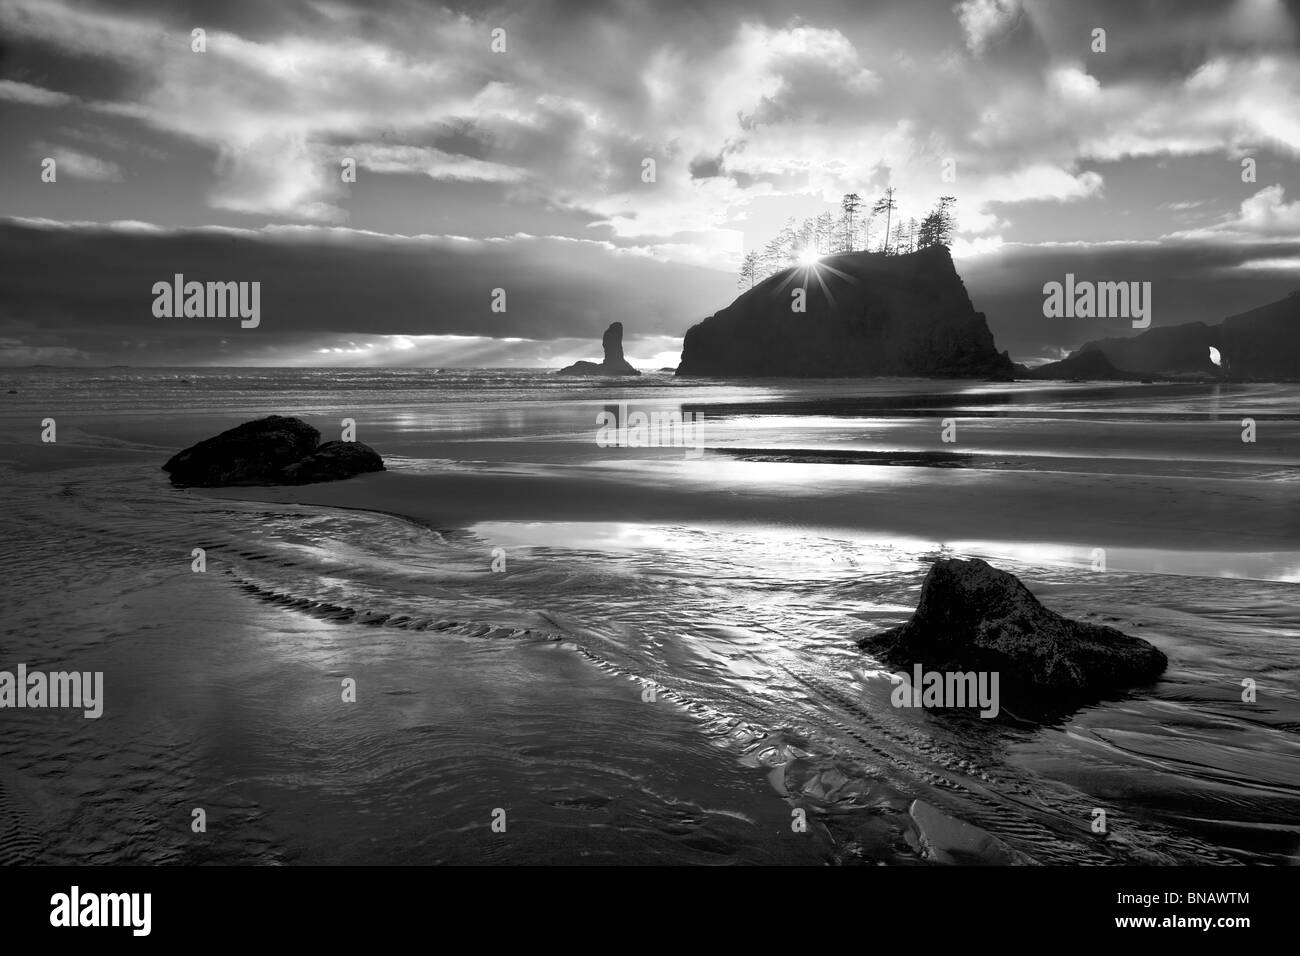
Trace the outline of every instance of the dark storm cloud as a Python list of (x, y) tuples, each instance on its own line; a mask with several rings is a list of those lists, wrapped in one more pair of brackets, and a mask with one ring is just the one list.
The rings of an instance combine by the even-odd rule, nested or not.
[[(424, 238), (403, 239), (312, 228), (263, 232), (221, 230), (161, 231), (137, 228), (73, 228), (0, 221), (0, 255), (7, 265), (0, 277), (0, 339), (31, 338), (42, 346), (75, 349), (101, 363), (126, 354), (141, 362), (140, 343), (197, 360), (223, 338), (236, 350), (258, 351), (270, 343), (303, 348), (359, 335), (452, 335), (554, 339), (577, 336), (597, 342), (609, 322), (623, 320), (631, 337), (675, 335), (701, 316), (698, 304), (721, 301), (735, 285), (727, 275), (618, 251), (603, 243), (528, 237), (489, 241)], [(154, 318), (152, 286), (180, 272), (189, 281), (261, 281), (261, 322), (257, 328), (240, 329), (238, 319)], [(493, 289), (506, 291), (506, 312), (491, 311)]]
[(701, 156), (692, 161), (689, 167), (690, 174), (693, 179), (703, 179), (715, 177), (721, 175), (722, 163), (721, 157), (713, 157)]
[[(1059, 0), (1029, 5), (1040, 14), (1036, 19), (1052, 53), (1061, 56), (1076, 48), (1079, 58), (1086, 58), (1096, 75), (1105, 82), (1142, 77), (1156, 80), (1188, 75), (1204, 63), (1219, 56), (1249, 53), (1293, 53), (1300, 39), (1296, 29), (1296, 4), (1271, 0), (1148, 0), (1142, 4), (1126, 0), (1091, 0), (1087, 4)], [(1093, 29), (1105, 29), (1105, 54), (1092, 53)]]
[[(304, 0), (277, 0), (273, 4), (261, 0), (92, 0), (82, 5), (89, 11), (146, 18), (156, 21), (165, 28), (186, 36), (195, 26), (210, 30), (225, 30), (254, 39), (279, 36), (288, 33), (308, 33), (323, 27), (328, 21), (319, 4)], [(366, 4), (345, 5), (364, 9)]]

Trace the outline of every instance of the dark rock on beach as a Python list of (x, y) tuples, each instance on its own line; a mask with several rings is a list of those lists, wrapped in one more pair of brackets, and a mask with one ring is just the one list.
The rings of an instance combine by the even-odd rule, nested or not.
[(910, 671), (918, 663), (928, 672), (998, 672), (1003, 709), (1021, 716), (1043, 717), (1067, 712), (1082, 704), (1157, 679), (1168, 663), (1164, 654), (1151, 644), (1107, 626), (1073, 621), (1042, 606), (1019, 579), (980, 560), (941, 559), (932, 566), (924, 582), (917, 610), (908, 623), (857, 640), (858, 647), (890, 664)]
[(623, 327), (621, 322), (614, 322), (607, 328), (602, 338), (604, 358), (600, 364), (587, 361), (579, 361), (561, 370), (558, 374), (567, 375), (640, 376), (640, 372), (626, 361), (622, 347)]
[(324, 443), (313, 453), (302, 460), (289, 465), (282, 471), (282, 480), (287, 483), (301, 484), (344, 479), (360, 474), (384, 470), (383, 460), (370, 446), (359, 442), (336, 441)]
[(178, 453), (162, 466), (176, 485), (215, 486), (234, 484), (275, 484), (284, 468), (314, 452), (321, 438), (318, 430), (297, 418), (275, 415), (245, 423), (194, 445)]
[(245, 423), (187, 448), (173, 456), (161, 468), (169, 474), (173, 484), (180, 486), (215, 487), (233, 485), (264, 485), (297, 484), (341, 479), (365, 472), (383, 470), (382, 458), (369, 447), (361, 443), (332, 441), (320, 446), (319, 430), (296, 418), (274, 415)]

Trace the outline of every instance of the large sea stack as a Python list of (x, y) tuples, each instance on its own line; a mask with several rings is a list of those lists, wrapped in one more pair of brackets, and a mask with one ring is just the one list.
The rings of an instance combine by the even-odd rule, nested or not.
[[(946, 246), (936, 246), (915, 253), (893, 256), (862, 252), (828, 256), (812, 267), (796, 267), (771, 276), (686, 332), (678, 375), (815, 377), (893, 375), (1009, 378), (1015, 370), (1008, 355), (997, 351), (983, 313), (975, 311)], [(796, 289), (804, 289), (805, 312), (794, 311)]]

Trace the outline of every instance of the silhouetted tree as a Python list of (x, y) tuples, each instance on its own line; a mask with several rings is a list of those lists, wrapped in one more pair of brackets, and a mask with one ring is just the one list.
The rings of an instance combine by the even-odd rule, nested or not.
[(765, 244), (759, 258), (759, 272), (764, 277), (771, 275), (783, 268), (784, 257), (779, 235)]
[(920, 249), (925, 249), (938, 244), (939, 229), (937, 212), (932, 211), (924, 216), (919, 226), (917, 243)]
[(922, 219), (919, 229), (917, 243), (919, 248), (923, 249), (936, 245), (950, 245), (955, 227), (955, 218), (951, 211), (955, 198), (950, 196), (941, 197), (935, 208)]
[(841, 204), (846, 224), (845, 252), (854, 252), (854, 229), (855, 217), (862, 204), (861, 197), (855, 193), (843, 195)]
[(884, 212), (886, 216), (883, 251), (887, 254), (890, 235), (890, 220), (893, 212), (897, 207), (894, 197), (895, 187), (887, 187), (884, 196), (874, 204), (872, 211), (876, 213)]
[(820, 251), (817, 247), (817, 224), (815, 218), (805, 218), (799, 228), (796, 235), (795, 260), (799, 258), (805, 250), (812, 249)]
[(906, 239), (906, 234), (904, 225), (901, 220), (895, 226), (893, 231), (894, 253), (896, 255), (902, 254)]
[(878, 214), (884, 213), (885, 221), (879, 249), (883, 254), (901, 254), (951, 242), (956, 222), (951, 209), (957, 200), (951, 196), (940, 197), (935, 207), (918, 222), (915, 217), (893, 223), (893, 213), (899, 209), (895, 187), (886, 187), (883, 196), (867, 210), (858, 194), (850, 192), (842, 197), (839, 217), (828, 211), (800, 221), (791, 216), (776, 235), (758, 251), (749, 253), (740, 273), (740, 284), (748, 280), (751, 288), (758, 280), (795, 265), (806, 250), (813, 250), (818, 255), (831, 255), (855, 251), (859, 248), (869, 251), (873, 224)]
[(939, 198), (937, 210), (938, 216), (937, 226), (938, 230), (937, 241), (946, 246), (951, 244), (956, 222), (952, 209), (956, 201), (954, 196), (943, 196)]
[(816, 220), (816, 241), (819, 254), (829, 254), (833, 251), (832, 244), (835, 227), (834, 216), (828, 211), (819, 215)]
[(795, 264), (798, 253), (799, 234), (797, 222), (794, 217), (789, 217), (779, 233), (778, 238), (780, 244), (781, 258), (777, 268), (782, 269), (787, 268)]
[(831, 242), (830, 251), (835, 254), (849, 252), (848, 219), (846, 214), (842, 213), (835, 219), (835, 223)]

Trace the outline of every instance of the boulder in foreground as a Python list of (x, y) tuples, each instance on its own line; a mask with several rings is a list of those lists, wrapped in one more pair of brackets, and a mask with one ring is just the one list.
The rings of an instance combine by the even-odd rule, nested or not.
[(176, 453), (163, 467), (177, 485), (214, 486), (233, 484), (276, 484), (282, 469), (312, 453), (320, 442), (319, 430), (296, 418), (275, 415), (245, 423)]
[(383, 470), (383, 460), (370, 447), (361, 443), (332, 441), (321, 445), (318, 430), (297, 418), (274, 415), (245, 423), (187, 448), (173, 456), (161, 468), (170, 474), (172, 483), (179, 486), (216, 487), (232, 485), (264, 485), (297, 484), (341, 479), (365, 472)]
[(919, 663), (925, 671), (998, 673), (1003, 707), (1023, 716), (1045, 716), (1064, 713), (1086, 702), (1156, 679), (1168, 665), (1165, 654), (1149, 643), (1106, 626), (1073, 621), (1042, 606), (1019, 579), (980, 560), (941, 559), (928, 572), (916, 612), (908, 623), (858, 640), (858, 646), (894, 666), (910, 670)]

